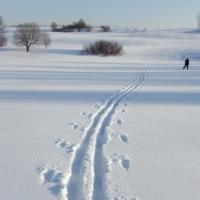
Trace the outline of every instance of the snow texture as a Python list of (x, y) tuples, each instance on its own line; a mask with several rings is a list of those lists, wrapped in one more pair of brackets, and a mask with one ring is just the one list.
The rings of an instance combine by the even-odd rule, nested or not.
[[(151, 29), (144, 31), (119, 28), (107, 33), (101, 33), (96, 30), (89, 32), (57, 33), (45, 28), (41, 29), (49, 32), (52, 39), (52, 45), (46, 50), (42, 47), (35, 47), (28, 53), (22, 48), (16, 48), (12, 43), (12, 39), (14, 28), (7, 28), (8, 45), (0, 49), (0, 119), (1, 123), (0, 130), (1, 137), (0, 144), (1, 148), (0, 175), (0, 200), (24, 200), (31, 199), (54, 200), (193, 200), (199, 200), (200, 164), (199, 158), (200, 154), (199, 118), (200, 114), (200, 32), (190, 29), (167, 30), (159, 29)], [(84, 44), (95, 41), (100, 39), (116, 41), (124, 46), (125, 55), (121, 57), (106, 57), (82, 55), (81, 51)], [(189, 70), (182, 70), (186, 57), (190, 59)]]

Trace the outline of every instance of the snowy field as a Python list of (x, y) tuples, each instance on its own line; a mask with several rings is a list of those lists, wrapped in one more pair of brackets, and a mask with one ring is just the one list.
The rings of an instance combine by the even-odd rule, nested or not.
[[(87, 33), (50, 33), (52, 40), (52, 44), (47, 51), (42, 46), (34, 48), (27, 54), (23, 48), (17, 48), (11, 43), (14, 29), (8, 28), (6, 35), (9, 40), (8, 45), (0, 49), (0, 137), (0, 200), (167, 200), (200, 200), (200, 46), (200, 33), (193, 29), (131, 31), (117, 29), (108, 33), (93, 32)], [(81, 55), (83, 45), (100, 39), (113, 40), (123, 45), (126, 53), (123, 57), (105, 57)], [(190, 60), (189, 70), (181, 70), (187, 56)]]

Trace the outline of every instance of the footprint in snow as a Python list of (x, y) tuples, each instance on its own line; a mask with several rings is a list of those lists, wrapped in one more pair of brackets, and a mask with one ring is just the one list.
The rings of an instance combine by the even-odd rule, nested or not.
[(74, 129), (76, 129), (80, 126), (76, 125), (73, 125), (72, 128)]
[(126, 156), (118, 154), (114, 154), (113, 158), (112, 159), (113, 162), (115, 163), (119, 163), (127, 172), (128, 173), (130, 172), (128, 171), (130, 167), (130, 159)]
[(94, 105), (92, 106), (99, 109), (101, 106), (97, 105)]
[(125, 103), (124, 102), (124, 106), (127, 106), (129, 104)]
[(122, 120), (120, 119), (116, 121), (117, 123), (117, 124), (121, 125), (122, 124)]
[(120, 135), (120, 138), (123, 142), (128, 143), (128, 137), (125, 135)]
[(86, 112), (81, 112), (80, 115), (86, 115)]
[(88, 114), (88, 118), (91, 118), (93, 115), (92, 114)]
[(50, 182), (53, 178), (55, 174), (55, 170), (51, 169), (46, 169), (43, 165), (42, 167), (38, 167), (37, 170), (39, 172), (40, 176), (40, 180), (42, 183), (43, 184), (47, 183), (45, 182)]
[(49, 170), (43, 174), (45, 182), (49, 182), (53, 179), (55, 172), (55, 170)]
[(123, 109), (124, 110), (121, 110), (122, 113), (127, 111)]
[(123, 168), (127, 170), (128, 174), (129, 173), (128, 168), (129, 170), (130, 164), (130, 163), (129, 159), (123, 158), (121, 160), (121, 164)]
[(62, 141), (61, 139), (59, 139), (55, 142), (58, 146), (58, 147), (66, 149), (66, 155), (71, 154), (69, 153), (74, 152), (75, 148), (76, 150), (76, 145), (75, 144), (71, 145), (68, 145), (70, 144), (66, 141)]
[(55, 175), (52, 177), (51, 181), (55, 183), (60, 183), (61, 178), (62, 180), (63, 174), (61, 172), (57, 172), (57, 174), (55, 171)]
[(68, 143), (65, 141), (60, 140), (62, 139), (58, 139), (55, 143), (59, 146), (57, 147), (64, 148), (66, 147)]
[(76, 147), (76, 145), (74, 144), (72, 145), (67, 147), (66, 150), (67, 148), (66, 154), (68, 154), (75, 151)]
[(39, 170), (41, 170), (39, 174), (40, 174), (40, 180), (42, 183), (43, 184), (49, 183), (54, 184), (53, 186), (48, 188), (52, 193), (53, 194), (56, 196), (58, 196), (60, 194), (60, 190), (61, 191), (63, 186), (62, 186), (61, 182), (63, 178), (64, 174), (59, 171), (61, 170), (46, 169), (42, 167), (42, 171), (40, 166), (38, 169)]

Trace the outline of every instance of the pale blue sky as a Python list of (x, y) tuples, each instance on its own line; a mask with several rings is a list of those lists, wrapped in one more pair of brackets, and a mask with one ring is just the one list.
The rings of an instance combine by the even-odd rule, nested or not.
[(5, 23), (8, 25), (14, 25), (27, 22), (35, 22), (42, 25), (49, 25), (53, 20), (59, 24), (70, 24), (74, 21), (77, 21), (82, 18), (89, 24), (94, 25), (129, 26), (152, 27), (172, 27), (195, 28), (197, 27), (196, 16), (200, 11), (200, 0), (0, 0), (0, 13), (4, 18)]

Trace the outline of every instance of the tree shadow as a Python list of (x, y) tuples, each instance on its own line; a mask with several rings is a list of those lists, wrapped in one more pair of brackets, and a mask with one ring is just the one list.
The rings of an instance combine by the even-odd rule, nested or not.
[(189, 34), (200, 34), (200, 30), (198, 29), (196, 30), (186, 31), (182, 33)]
[(47, 48), (46, 53), (56, 54), (69, 55), (73, 55), (75, 56), (80, 55), (78, 56), (83, 55), (81, 52), (81, 50), (73, 49), (48, 49)]

